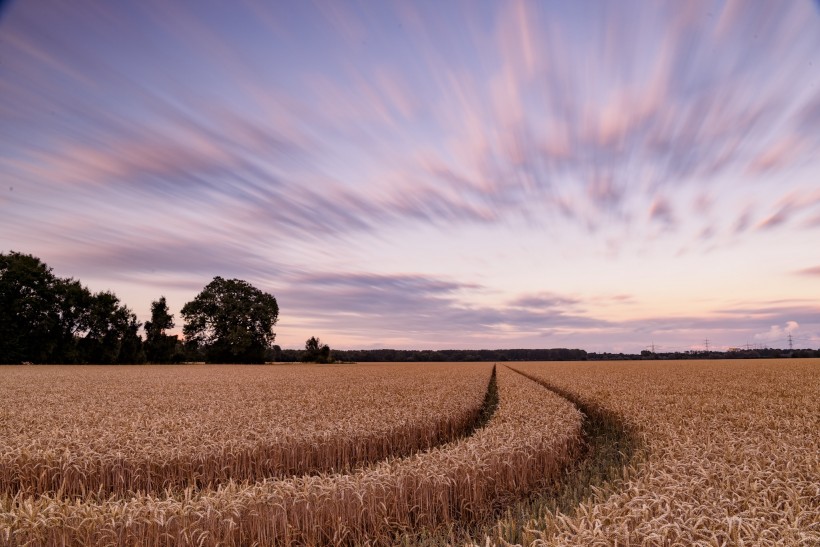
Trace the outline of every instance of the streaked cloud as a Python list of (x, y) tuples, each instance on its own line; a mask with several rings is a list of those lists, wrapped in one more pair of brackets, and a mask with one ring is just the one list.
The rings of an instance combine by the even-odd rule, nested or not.
[(302, 310), (311, 326), (345, 337), (370, 337), (371, 343), (385, 347), (404, 335), (425, 340), (429, 347), (452, 347), (453, 339), (466, 336), (471, 340), (495, 340), (491, 345), (525, 333), (536, 335), (556, 329), (596, 329), (610, 324), (605, 321), (584, 315), (577, 307), (578, 300), (570, 297), (539, 295), (526, 296), (516, 299), (508, 305), (497, 307), (478, 306), (470, 303), (470, 292), (483, 289), (480, 285), (419, 275), (394, 275), (316, 273), (296, 276), (278, 299), (284, 310), (289, 306)]
[(798, 271), (797, 273), (801, 275), (812, 276), (820, 276), (820, 266), (815, 266), (817, 267), (812, 267), (803, 269)]
[[(126, 6), (80, 0), (68, 6), (33, 0), (11, 4), (0, 23), (0, 249), (34, 252), (69, 275), (121, 280), (150, 294), (165, 280), (182, 294), (214, 275), (244, 276), (277, 291), (301, 324), (332, 328), (343, 314), (353, 314), (357, 342), (369, 331), (417, 348), (432, 340), (459, 345), (526, 343), (614, 344), (654, 330), (636, 314), (683, 260), (689, 269), (673, 290), (696, 296), (702, 288), (685, 280), (711, 268), (717, 258), (797, 254), (819, 228), (820, 76), (813, 68), (820, 41), (818, 12), (810, 2), (747, 5), (739, 2), (623, 3), (617, 7), (580, 2), (553, 5), (527, 2), (426, 5), (382, 2), (364, 7), (333, 2), (208, 4), (146, 2)], [(713, 314), (705, 304), (701, 327), (729, 332), (761, 327), (731, 315)], [(666, 337), (698, 327), (668, 308), (652, 315)], [(765, 315), (769, 325), (795, 320), (809, 330), (815, 322), (784, 308)], [(814, 278), (809, 268), (787, 292), (792, 297)], [(632, 270), (614, 286), (609, 271)], [(761, 277), (758, 286), (778, 287), (776, 277)], [(770, 287), (759, 303), (782, 297)], [(667, 278), (644, 277), (644, 270), (664, 271)]]

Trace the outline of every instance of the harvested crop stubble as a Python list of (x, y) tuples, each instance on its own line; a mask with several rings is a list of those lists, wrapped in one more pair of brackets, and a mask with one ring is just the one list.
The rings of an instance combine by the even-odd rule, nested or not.
[(0, 367), (0, 496), (51, 494), (59, 497), (103, 500), (112, 495), (120, 497), (140, 491), (162, 494), (168, 489), (200, 488), (227, 482), (346, 470), (393, 455), (407, 455), (453, 439), (464, 433), (478, 417), (492, 365), (410, 365), (358, 366), (273, 366)]
[(579, 395), (581, 399), (611, 409), (642, 434), (644, 446), (643, 461), (625, 472), (628, 479), (617, 490), (609, 489), (579, 505), (574, 515), (546, 514), (530, 522), (528, 540), (537, 545), (763, 545), (820, 546), (820, 359), (759, 361), (711, 361), (571, 364), (543, 363), (520, 364), (522, 370)]
[(434, 529), (487, 518), (504, 502), (551, 480), (574, 454), (580, 441), (581, 415), (572, 404), (505, 367), (498, 367), (499, 407), (486, 426), (470, 437), (407, 458), (387, 460), (349, 475), (310, 476), (251, 484), (230, 484), (212, 491), (189, 492), (184, 496), (166, 499), (144, 496), (101, 502), (72, 503), (47, 498), (4, 500), (0, 506), (0, 539), (5, 532), (8, 542), (22, 544), (28, 542), (46, 545), (111, 543), (151, 545), (171, 543), (215, 545), (284, 544), (392, 544), (398, 534)]

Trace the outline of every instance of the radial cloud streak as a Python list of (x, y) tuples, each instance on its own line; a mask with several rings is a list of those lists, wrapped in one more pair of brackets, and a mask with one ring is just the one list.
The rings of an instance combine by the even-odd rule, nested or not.
[(820, 344), (816, 243), (820, 234), (820, 77), (815, 54), (820, 48), (820, 9), (808, 0), (785, 3), (701, 2), (647, 4), (642, 2), (307, 3), (155, 1), (124, 4), (81, 0), (68, 4), (33, 0), (12, 3), (0, 13), (0, 248), (36, 254), (60, 274), (80, 278), (96, 290), (110, 289), (146, 320), (151, 300), (165, 293), (175, 312), (215, 275), (247, 279), (281, 299), (280, 346), (295, 347), (314, 334), (338, 347), (578, 347), (601, 351), (637, 351), (650, 345), (736, 347), (751, 343), (784, 344), (783, 332), (810, 347)]

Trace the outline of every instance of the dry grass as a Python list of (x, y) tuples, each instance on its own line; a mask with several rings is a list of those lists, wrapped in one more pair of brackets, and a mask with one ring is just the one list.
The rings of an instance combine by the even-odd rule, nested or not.
[(499, 406), (484, 428), (469, 437), (405, 458), (393, 458), (348, 474), (333, 474), (257, 482), (229, 483), (215, 489), (189, 490), (178, 495), (162, 497), (143, 495), (97, 501), (72, 502), (50, 496), (6, 498), (0, 501), (0, 540), (16, 545), (113, 544), (163, 545), (168, 544), (236, 545), (303, 544), (366, 544), (389, 545), (425, 530), (427, 534), (491, 518), (503, 504), (551, 481), (576, 453), (580, 439), (581, 415), (571, 403), (505, 367), (498, 367)]
[[(820, 546), (820, 360), (798, 360), (605, 363), (527, 363), (517, 367), (577, 396), (581, 401), (608, 409), (627, 427), (638, 432), (644, 444), (637, 462), (621, 471), (623, 479), (607, 486), (571, 510), (543, 510), (533, 515), (522, 531), (523, 543), (537, 545), (765, 545)], [(491, 543), (504, 543), (511, 523), (500, 522)]]
[(162, 494), (166, 491), (213, 486), (231, 479), (237, 481), (351, 470), (359, 465), (423, 450), (463, 435), (478, 417), (492, 365), (467, 366), (393, 365), (320, 367), (307, 365), (281, 367), (259, 366), (33, 367), (0, 367), (0, 495), (38, 495), (101, 500), (113, 495), (120, 497), (140, 491)]

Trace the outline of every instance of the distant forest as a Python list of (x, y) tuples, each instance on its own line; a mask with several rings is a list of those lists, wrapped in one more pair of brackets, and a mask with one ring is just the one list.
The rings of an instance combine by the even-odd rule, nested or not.
[[(384, 349), (358, 350), (332, 350), (332, 357), (337, 362), (436, 362), (507, 361), (575, 361), (589, 359), (586, 351), (578, 349), (555, 348), (557, 349), (510, 349), (488, 350), (418, 350)], [(302, 361), (304, 350), (282, 349), (275, 345), (271, 358), (278, 362), (295, 362)]]
[[(747, 359), (792, 357), (799, 358), (820, 357), (820, 350), (804, 349), (790, 351), (771, 348), (722, 352), (716, 351), (695, 351), (660, 353), (643, 352), (635, 354), (623, 353), (600, 353), (590, 352), (580, 349), (553, 348), (549, 349), (447, 350), (404, 350), (398, 349), (344, 350), (332, 350), (332, 357), (337, 362), (468, 362), (481, 361), (485, 362), (528, 361), (589, 361), (612, 360), (648, 360), (652, 359), (665, 360), (706, 359)], [(271, 361), (282, 362), (298, 362), (303, 360), (303, 350), (281, 349), (276, 346), (270, 355)]]
[(0, 256), (0, 363), (92, 363), (121, 364), (198, 362), (229, 363), (299, 362), (331, 363), (336, 362), (382, 362), (559, 361), (655, 359), (687, 359), (820, 357), (820, 350), (751, 349), (716, 352), (693, 351), (657, 354), (646, 351), (636, 354), (589, 353), (581, 349), (414, 350), (388, 349), (354, 350), (333, 350), (314, 336), (307, 340), (304, 349), (283, 349), (273, 344), (279, 309), (275, 298), (242, 280), (216, 277), (191, 301), (182, 307), (184, 339), (168, 333), (176, 325), (163, 296), (151, 303), (151, 319), (143, 323), (110, 291), (93, 293), (76, 279), (57, 277), (45, 263), (33, 255), (11, 252)]

